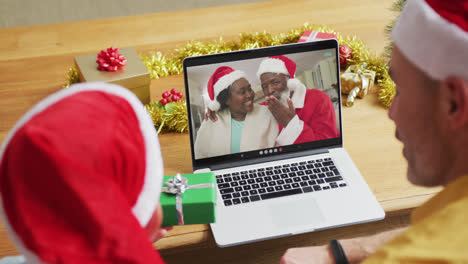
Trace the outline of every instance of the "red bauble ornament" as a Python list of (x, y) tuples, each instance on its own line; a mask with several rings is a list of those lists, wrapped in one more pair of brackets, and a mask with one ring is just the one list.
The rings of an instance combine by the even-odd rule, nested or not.
[(117, 70), (125, 65), (127, 60), (124, 57), (124, 56), (118, 53), (119, 49), (111, 47), (106, 50), (102, 50), (99, 54), (98, 52), (96, 63), (98, 63), (98, 69), (102, 71), (117, 71)]
[(343, 66), (347, 64), (348, 60), (352, 58), (352, 52), (351, 48), (348, 45), (342, 44), (340, 45), (339, 46), (339, 56), (340, 66)]
[(167, 102), (168, 104), (167, 99), (164, 98), (160, 100), (160, 103), (163, 105), (167, 104)]

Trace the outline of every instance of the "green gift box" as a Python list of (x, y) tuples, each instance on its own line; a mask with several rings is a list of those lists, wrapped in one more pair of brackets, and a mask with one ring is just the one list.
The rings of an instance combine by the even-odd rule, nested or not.
[[(163, 178), (163, 189), (161, 193), (160, 201), (163, 211), (163, 221), (162, 226), (166, 226), (198, 224), (206, 224), (215, 222), (216, 190), (216, 180), (214, 173), (209, 172), (207, 173), (201, 173), (167, 176)], [(179, 221), (183, 218), (183, 222)]]

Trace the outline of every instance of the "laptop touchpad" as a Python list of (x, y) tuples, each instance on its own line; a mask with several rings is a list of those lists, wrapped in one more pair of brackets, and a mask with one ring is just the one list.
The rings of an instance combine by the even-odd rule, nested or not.
[(325, 219), (322, 213), (315, 200), (309, 198), (307, 199), (303, 199), (293, 200), (289, 199), (285, 201), (279, 201), (274, 204), (270, 206), (270, 210), (271, 218), (273, 222), (276, 226), (282, 227), (299, 226), (321, 226), (321, 225)]

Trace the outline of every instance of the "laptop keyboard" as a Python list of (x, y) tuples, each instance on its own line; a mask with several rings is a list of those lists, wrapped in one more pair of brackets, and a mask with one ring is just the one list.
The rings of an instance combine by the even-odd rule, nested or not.
[(347, 185), (331, 159), (332, 158), (326, 158), (281, 165), (272, 166), (244, 171), (235, 172), (216, 175), (218, 188), (225, 206), (229, 206), (275, 198), (303, 193), (323, 191), (339, 188), (346, 187)]

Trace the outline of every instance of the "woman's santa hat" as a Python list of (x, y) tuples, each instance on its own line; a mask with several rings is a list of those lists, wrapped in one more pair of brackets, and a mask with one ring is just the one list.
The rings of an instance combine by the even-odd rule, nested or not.
[(443, 80), (448, 77), (453, 76), (460, 77), (468, 81), (468, 72), (467, 68), (468, 58), (468, 0), (407, 0), (404, 8), (392, 32), (392, 37), (396, 46), (404, 54), (406, 58), (432, 78), (438, 80)]
[(101, 83), (81, 83), (62, 90), (42, 100), (21, 118), (5, 139), (0, 150), (0, 214), (11, 239), (29, 263), (165, 263), (153, 247), (145, 228), (152, 218), (158, 204), (162, 184), (163, 166), (158, 139), (151, 119), (137, 97), (128, 90), (116, 85)]
[(285, 56), (281, 55), (277, 56), (273, 56), (269, 57), (261, 62), (259, 68), (257, 72), (257, 76), (260, 80), (261, 75), (265, 73), (269, 73), (284, 74), (290, 77), (287, 82), (287, 86), (290, 91), (294, 91), (300, 88), (304, 88), (304, 85), (299, 80), (295, 78), (296, 68), (296, 63), (292, 60)]
[(236, 81), (242, 78), (246, 78), (245, 73), (239, 70), (235, 70), (227, 66), (221, 66), (213, 73), (208, 82), (207, 87), (208, 97), (204, 96), (205, 104), (210, 110), (215, 111), (219, 110), (221, 106), (217, 99), (216, 99), (220, 92), (226, 89)]

